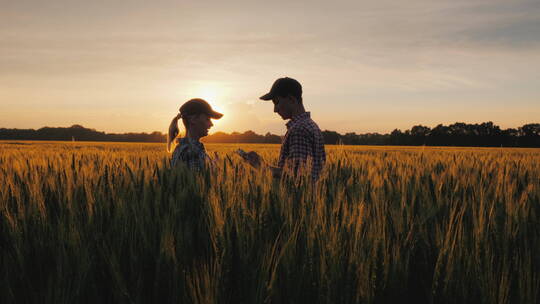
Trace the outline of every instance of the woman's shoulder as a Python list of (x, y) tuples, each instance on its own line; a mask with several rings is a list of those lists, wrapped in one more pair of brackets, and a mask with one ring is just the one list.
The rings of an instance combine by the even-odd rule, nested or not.
[(172, 153), (172, 157), (171, 161), (172, 165), (174, 165), (180, 161), (184, 161), (188, 158), (187, 156), (191, 154), (190, 147), (186, 142), (181, 139), (177, 139), (176, 141), (176, 145)]
[(178, 154), (180, 154), (184, 152), (190, 148), (190, 145), (182, 138), (180, 138), (176, 140), (176, 145), (173, 151), (173, 155)]
[(179, 143), (175, 148), (173, 152), (172, 157), (171, 164), (174, 165), (180, 161), (184, 162), (190, 167), (200, 167), (204, 165), (202, 162), (204, 162), (206, 155), (201, 143), (194, 142), (188, 139), (182, 138)]
[(192, 141), (187, 138), (182, 138), (178, 140), (178, 143), (173, 152), (173, 155), (194, 154), (198, 154), (201, 150), (204, 151), (204, 149), (201, 142), (198, 144)]

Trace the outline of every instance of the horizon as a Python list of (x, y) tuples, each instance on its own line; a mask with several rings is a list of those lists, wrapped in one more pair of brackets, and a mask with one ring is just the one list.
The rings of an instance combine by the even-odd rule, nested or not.
[[(352, 131), (350, 132), (341, 132), (329, 129), (321, 129), (321, 131), (337, 132), (342, 135), (349, 133), (353, 133), (358, 135), (367, 134), (389, 135), (393, 130), (398, 130), (402, 132), (409, 131), (416, 126), (423, 126), (432, 129), (440, 125), (447, 126), (455, 124), (463, 123), (467, 125), (479, 125), (485, 123), (493, 123), (493, 125), (498, 127), (502, 130), (513, 129), (518, 129), (525, 125), (532, 124), (540, 124), (540, 122), (531, 121), (515, 127), (504, 127), (492, 121), (486, 121), (478, 123), (469, 123), (461, 121), (457, 121), (449, 124), (441, 123), (432, 126), (423, 124), (413, 125), (403, 129), (397, 128), (393, 128), (391, 131), (383, 133), (379, 132), (369, 132), (361, 133)], [(0, 126), (0, 129), (25, 130), (39, 130), (43, 128), (69, 128), (80, 127), (88, 130), (92, 130), (98, 132), (103, 132), (106, 134), (126, 134), (130, 133), (141, 134), (145, 133), (147, 134), (151, 134), (155, 132), (160, 132), (163, 136), (168, 133), (159, 130), (147, 131), (114, 132), (86, 126), (79, 124), (74, 124), (70, 126), (44, 126), (37, 128), (12, 128)], [(215, 135), (217, 133), (221, 133), (230, 134), (234, 133), (243, 134), (247, 132), (253, 132), (258, 135), (264, 135), (268, 133), (279, 136), (284, 136), (284, 132), (283, 134), (268, 132), (261, 133), (253, 130), (234, 130), (229, 132), (220, 130), (216, 131), (210, 131), (207, 136)]]
[(272, 111), (272, 103), (259, 101), (258, 97), (266, 93), (276, 78), (286, 76), (299, 79), (304, 91), (304, 103), (321, 129), (342, 133), (389, 133), (395, 129), (406, 130), (417, 124), (431, 127), (461, 122), (472, 124), (490, 121), (504, 129), (513, 128), (538, 121), (540, 111), (540, 2), (519, 0), (510, 3), (502, 0), (452, 1), (415, 0), (404, 3), (390, 1), (286, 2), (259, 3), (246, 1), (217, 2), (173, 1), (114, 3), (94, 3), (63, 0), (49, 3), (24, 1), (2, 3), (0, 22), (0, 128), (38, 129), (43, 126), (90, 125), (97, 130), (115, 133), (166, 131), (171, 120), (183, 102), (196, 97), (204, 98), (217, 110), (225, 114), (210, 131), (230, 133), (251, 130), (259, 134), (285, 134), (285, 123)]

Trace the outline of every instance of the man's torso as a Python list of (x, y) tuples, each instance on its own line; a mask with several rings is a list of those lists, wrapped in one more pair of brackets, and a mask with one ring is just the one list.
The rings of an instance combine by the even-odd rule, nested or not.
[(287, 124), (287, 132), (282, 143), (278, 165), (278, 167), (283, 168), (288, 161), (293, 161), (299, 163), (304, 163), (309, 160), (311, 161), (312, 169), (312, 177), (318, 178), (326, 159), (326, 156), (324, 148), (324, 140), (321, 132), (318, 126), (310, 117), (310, 112), (305, 112), (292, 119)]

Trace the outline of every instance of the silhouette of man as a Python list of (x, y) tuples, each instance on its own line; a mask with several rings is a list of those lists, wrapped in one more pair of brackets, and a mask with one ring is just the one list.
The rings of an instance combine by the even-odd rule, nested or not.
[[(278, 163), (277, 167), (269, 166), (272, 171), (273, 176), (277, 178), (281, 177), (284, 168), (289, 168), (293, 170), (293, 173), (297, 173), (299, 168), (309, 163), (311, 166), (311, 176), (314, 181), (318, 178), (326, 160), (326, 156), (323, 137), (318, 125), (311, 119), (310, 112), (306, 112), (303, 104), (301, 84), (297, 80), (287, 77), (276, 79), (269, 92), (259, 98), (262, 100), (271, 100), (274, 104), (274, 112), (278, 114), (283, 120), (290, 120), (286, 123), (287, 131), (283, 139)], [(248, 162), (256, 168), (260, 167), (261, 159), (257, 152), (251, 151), (245, 157)]]

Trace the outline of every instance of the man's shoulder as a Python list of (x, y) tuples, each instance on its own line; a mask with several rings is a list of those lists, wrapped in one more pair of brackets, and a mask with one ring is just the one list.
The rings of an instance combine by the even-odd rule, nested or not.
[(298, 134), (312, 135), (316, 134), (321, 133), (320, 129), (315, 121), (309, 117), (307, 117), (301, 121), (292, 128), (291, 129), (291, 133)]
[(320, 142), (323, 136), (318, 126), (311, 118), (307, 118), (298, 123), (293, 127), (288, 130), (289, 144), (293, 144), (297, 143), (300, 138), (307, 142), (312, 143)]

